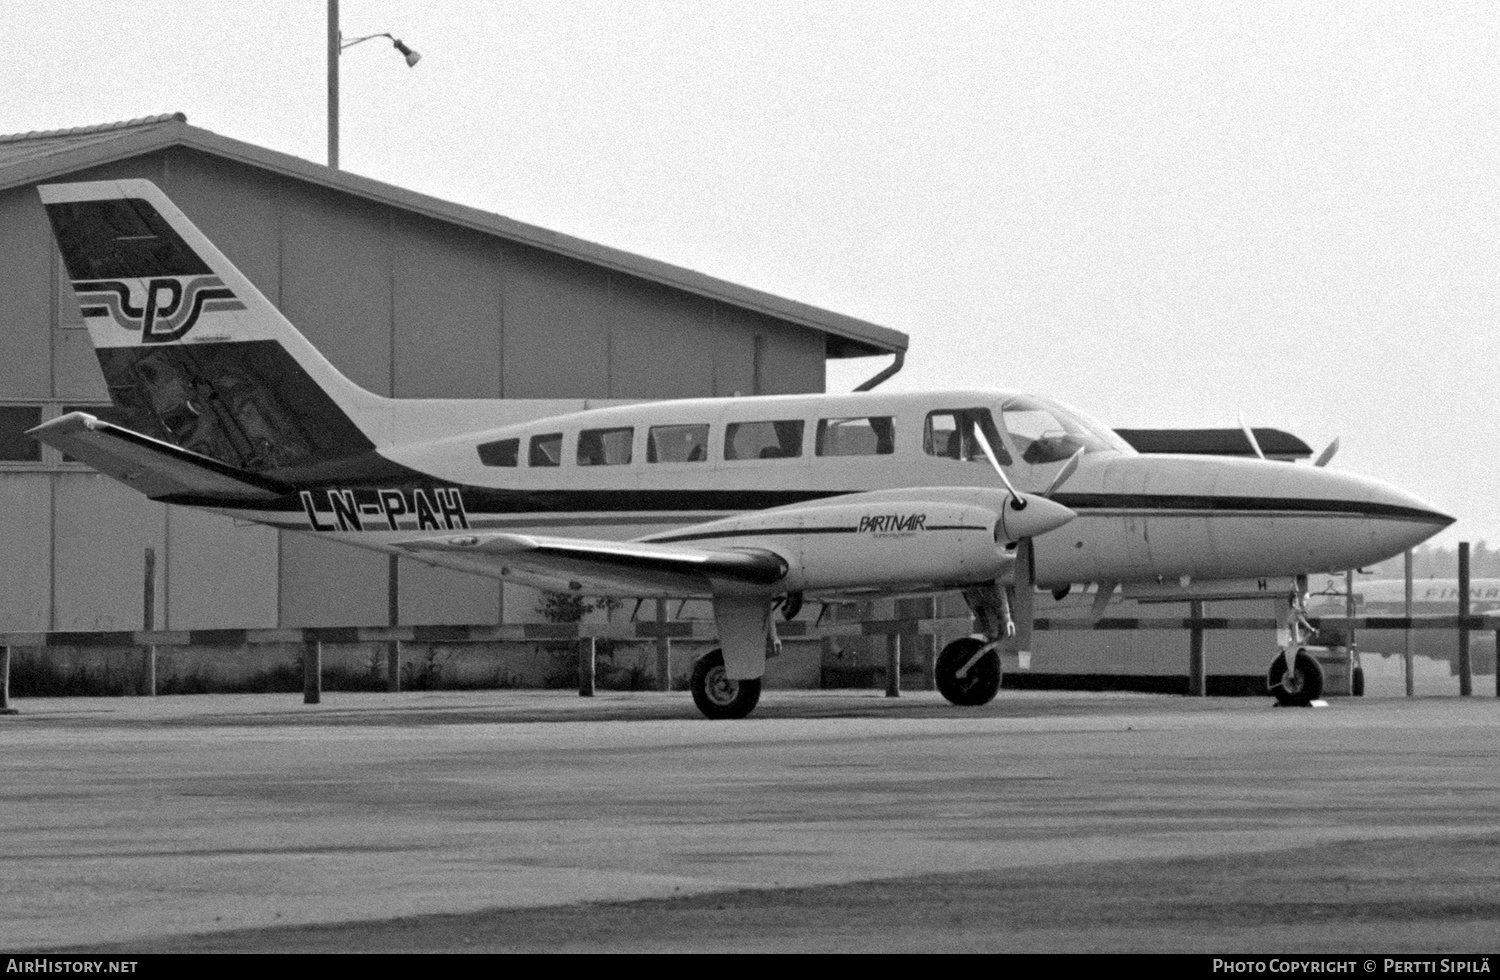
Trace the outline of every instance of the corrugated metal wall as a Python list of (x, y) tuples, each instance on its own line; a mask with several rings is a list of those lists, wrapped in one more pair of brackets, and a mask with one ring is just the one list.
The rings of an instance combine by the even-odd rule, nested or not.
[[(825, 339), (821, 333), (620, 273), (180, 147), (72, 174), (67, 180), (143, 177), (156, 181), (227, 256), (352, 380), (378, 393), (400, 397), (684, 397), (746, 393), (792, 393), (824, 390)], [(385, 624), (391, 603), (389, 560), (383, 555), (154, 503), (47, 450), (42, 465), (0, 463), (0, 629), (136, 629), (142, 621), (144, 550), (156, 549), (156, 622), (159, 629)], [(70, 405), (109, 401), (74, 299), (68, 291), (33, 188), (0, 192), (0, 403), (41, 403), (48, 419)], [(401, 623), (495, 622), (504, 604), (498, 583), (402, 560), (398, 569), (397, 603)], [(518, 589), (506, 619), (529, 620), (534, 597)]]

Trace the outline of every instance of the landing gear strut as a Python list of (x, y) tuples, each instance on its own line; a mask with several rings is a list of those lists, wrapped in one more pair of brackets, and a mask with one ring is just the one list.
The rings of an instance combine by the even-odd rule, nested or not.
[(965, 589), (963, 595), (984, 636), (963, 637), (947, 644), (939, 654), (934, 665), (936, 686), (941, 694), (953, 704), (961, 706), (980, 706), (992, 700), (1000, 689), (1002, 672), (998, 651), (999, 646), (1016, 631), (1005, 589), (997, 582)]
[(1325, 678), (1322, 668), (1305, 644), (1306, 638), (1314, 632), (1306, 620), (1303, 594), (1299, 592), (1289, 597), (1286, 608), (1281, 647), (1267, 672), (1267, 686), (1279, 705), (1306, 707), (1323, 696)]
[(744, 718), (756, 707), (761, 693), (761, 679), (731, 679), (726, 672), (722, 650), (714, 649), (702, 657), (695, 663), (690, 682), (691, 691), (695, 704), (707, 718), (715, 720)]

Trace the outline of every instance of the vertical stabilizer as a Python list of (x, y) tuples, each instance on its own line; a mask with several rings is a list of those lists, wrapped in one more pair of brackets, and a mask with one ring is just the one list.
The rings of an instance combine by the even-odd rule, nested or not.
[(360, 388), (338, 371), (150, 181), (134, 179), (44, 186), (38, 188), (120, 420), (128, 428), (249, 472), (279, 470), (362, 455), (389, 440), (391, 401)]

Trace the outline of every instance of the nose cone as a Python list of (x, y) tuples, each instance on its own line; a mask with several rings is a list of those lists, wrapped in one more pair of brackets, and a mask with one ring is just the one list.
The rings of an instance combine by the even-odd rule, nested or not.
[[(1083, 515), (1082, 526), (1039, 541), (1038, 563), (1058, 566), (1057, 578), (1114, 575), (1118, 581), (1191, 576), (1195, 579), (1251, 579), (1331, 572), (1374, 565), (1422, 543), (1453, 523), (1453, 518), (1419, 497), (1383, 481), (1343, 471), (1255, 459), (1146, 454), (1108, 458), (1100, 468), (1084, 466), (1057, 496)], [(1065, 541), (1079, 545), (1075, 549), (1047, 546)]]
[(1017, 541), (1023, 538), (1039, 536), (1064, 525), (1077, 516), (1073, 510), (1047, 498), (1034, 495), (1023, 495), (1024, 507), (1017, 508), (1015, 499), (1008, 499), (1002, 508), (999, 523), (999, 537), (1005, 541)]
[(1382, 480), (1346, 472), (1281, 464), (1264, 464), (1282, 466), (1275, 493), (1302, 519), (1292, 522), (1301, 528), (1301, 543), (1320, 570), (1334, 571), (1378, 563), (1417, 546), (1452, 524), (1455, 520), (1424, 499)]
[(1454, 523), (1455, 518), (1439, 510), (1431, 503), (1394, 485), (1371, 478), (1340, 474), (1361, 484), (1367, 497), (1369, 522), (1374, 529), (1373, 539), (1392, 553), (1386, 558), (1415, 547)]

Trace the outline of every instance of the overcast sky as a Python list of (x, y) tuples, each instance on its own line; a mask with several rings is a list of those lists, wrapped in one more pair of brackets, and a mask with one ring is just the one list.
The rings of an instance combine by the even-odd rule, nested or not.
[[(1340, 435), (1339, 467), (1381, 477), (1426, 497), (1461, 520), (1441, 541), (1500, 539), (1500, 345), (1492, 338), (1500, 308), (1500, 5), (1478, 2), (945, 2), (937, 0), (342, 1), (344, 36), (392, 31), (424, 56), (414, 70), (381, 38), (344, 52), (341, 163), (353, 172), (669, 262), (903, 331), (911, 336), (909, 359), (889, 389), (977, 386), (1024, 389), (1060, 398), (1120, 427), (1265, 425), (1288, 429), (1318, 448)], [(0, 8), (7, 54), (0, 62), (0, 133), (64, 128), (181, 110), (197, 127), (323, 163), (326, 155), (326, 0), (93, 0), (86, 4), (8, 0)], [(834, 364), (829, 390), (847, 390), (885, 365), (882, 358)]]

